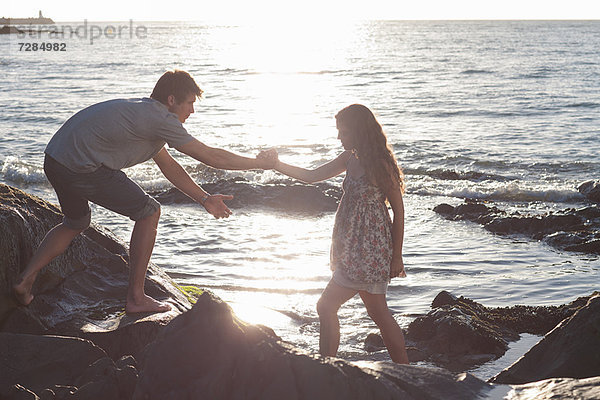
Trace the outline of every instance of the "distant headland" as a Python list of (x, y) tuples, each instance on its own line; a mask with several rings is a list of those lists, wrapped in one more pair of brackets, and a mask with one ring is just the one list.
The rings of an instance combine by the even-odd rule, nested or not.
[(3, 18), (5, 17), (0, 18), (0, 25), (39, 25), (43, 24), (46, 25), (50, 24), (54, 24), (54, 21), (50, 18), (45, 17), (42, 15), (42, 11), (39, 11), (39, 16), (36, 18)]

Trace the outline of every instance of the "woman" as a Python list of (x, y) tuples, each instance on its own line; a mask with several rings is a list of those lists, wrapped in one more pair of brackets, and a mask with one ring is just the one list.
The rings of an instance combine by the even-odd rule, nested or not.
[[(404, 189), (403, 175), (397, 164), (382, 128), (371, 111), (363, 105), (355, 104), (342, 109), (336, 116), (337, 135), (345, 150), (335, 159), (313, 170), (309, 170), (287, 164), (277, 160), (274, 168), (283, 174), (309, 183), (325, 180), (346, 172), (343, 187), (344, 192), (337, 211), (333, 230), (331, 252), (331, 267), (334, 272), (317, 305), (320, 322), (320, 353), (325, 356), (335, 356), (339, 347), (340, 333), (337, 312), (341, 305), (358, 293), (366, 307), (369, 315), (379, 328), (392, 360), (398, 363), (408, 363), (402, 331), (388, 309), (386, 299), (386, 293), (389, 280), (394, 277), (406, 277), (402, 256), (402, 247), (404, 231), (404, 210), (402, 194)], [(394, 217), (392, 222), (389, 215), (386, 202), (392, 206)], [(275, 153), (264, 152), (259, 157), (277, 157)]]

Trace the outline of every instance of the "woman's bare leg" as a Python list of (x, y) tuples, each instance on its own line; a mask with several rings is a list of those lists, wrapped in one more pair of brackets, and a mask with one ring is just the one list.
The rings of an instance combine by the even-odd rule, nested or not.
[(391, 358), (394, 362), (402, 364), (408, 364), (408, 360), (403, 333), (401, 329), (392, 315), (388, 308), (385, 295), (383, 294), (372, 294), (361, 290), (359, 293), (367, 309), (369, 315), (379, 328), (384, 342), (387, 348)]
[(317, 310), (320, 322), (320, 341), (319, 339), (320, 354), (324, 356), (335, 356), (339, 347), (340, 337), (340, 331), (337, 313), (342, 304), (354, 296), (358, 291), (342, 287), (337, 284), (331, 279), (329, 283), (323, 292), (317, 304)]

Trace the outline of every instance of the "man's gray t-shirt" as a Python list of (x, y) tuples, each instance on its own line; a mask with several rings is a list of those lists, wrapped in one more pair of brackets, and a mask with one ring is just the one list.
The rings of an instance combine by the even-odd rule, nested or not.
[(139, 99), (118, 99), (98, 103), (81, 110), (64, 123), (51, 139), (44, 152), (72, 171), (85, 173), (97, 170), (102, 165), (111, 169), (118, 170), (144, 162), (153, 157), (167, 144), (171, 147), (177, 147), (190, 142), (193, 138), (182, 125), (176, 114), (169, 112), (166, 106), (158, 101), (148, 98)]

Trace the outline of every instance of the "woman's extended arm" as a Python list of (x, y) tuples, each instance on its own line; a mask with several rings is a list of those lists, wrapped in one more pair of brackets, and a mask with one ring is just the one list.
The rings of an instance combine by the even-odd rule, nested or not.
[(402, 251), (404, 235), (404, 206), (402, 193), (400, 188), (391, 188), (386, 194), (393, 211), (392, 237), (393, 241), (393, 254), (390, 272), (390, 277), (406, 277), (406, 275), (403, 262)]
[(296, 179), (309, 183), (311, 183), (325, 180), (340, 174), (346, 170), (346, 163), (351, 155), (351, 151), (345, 151), (333, 160), (326, 163), (312, 170), (290, 165), (279, 161), (276, 162), (274, 169), (281, 173)]

